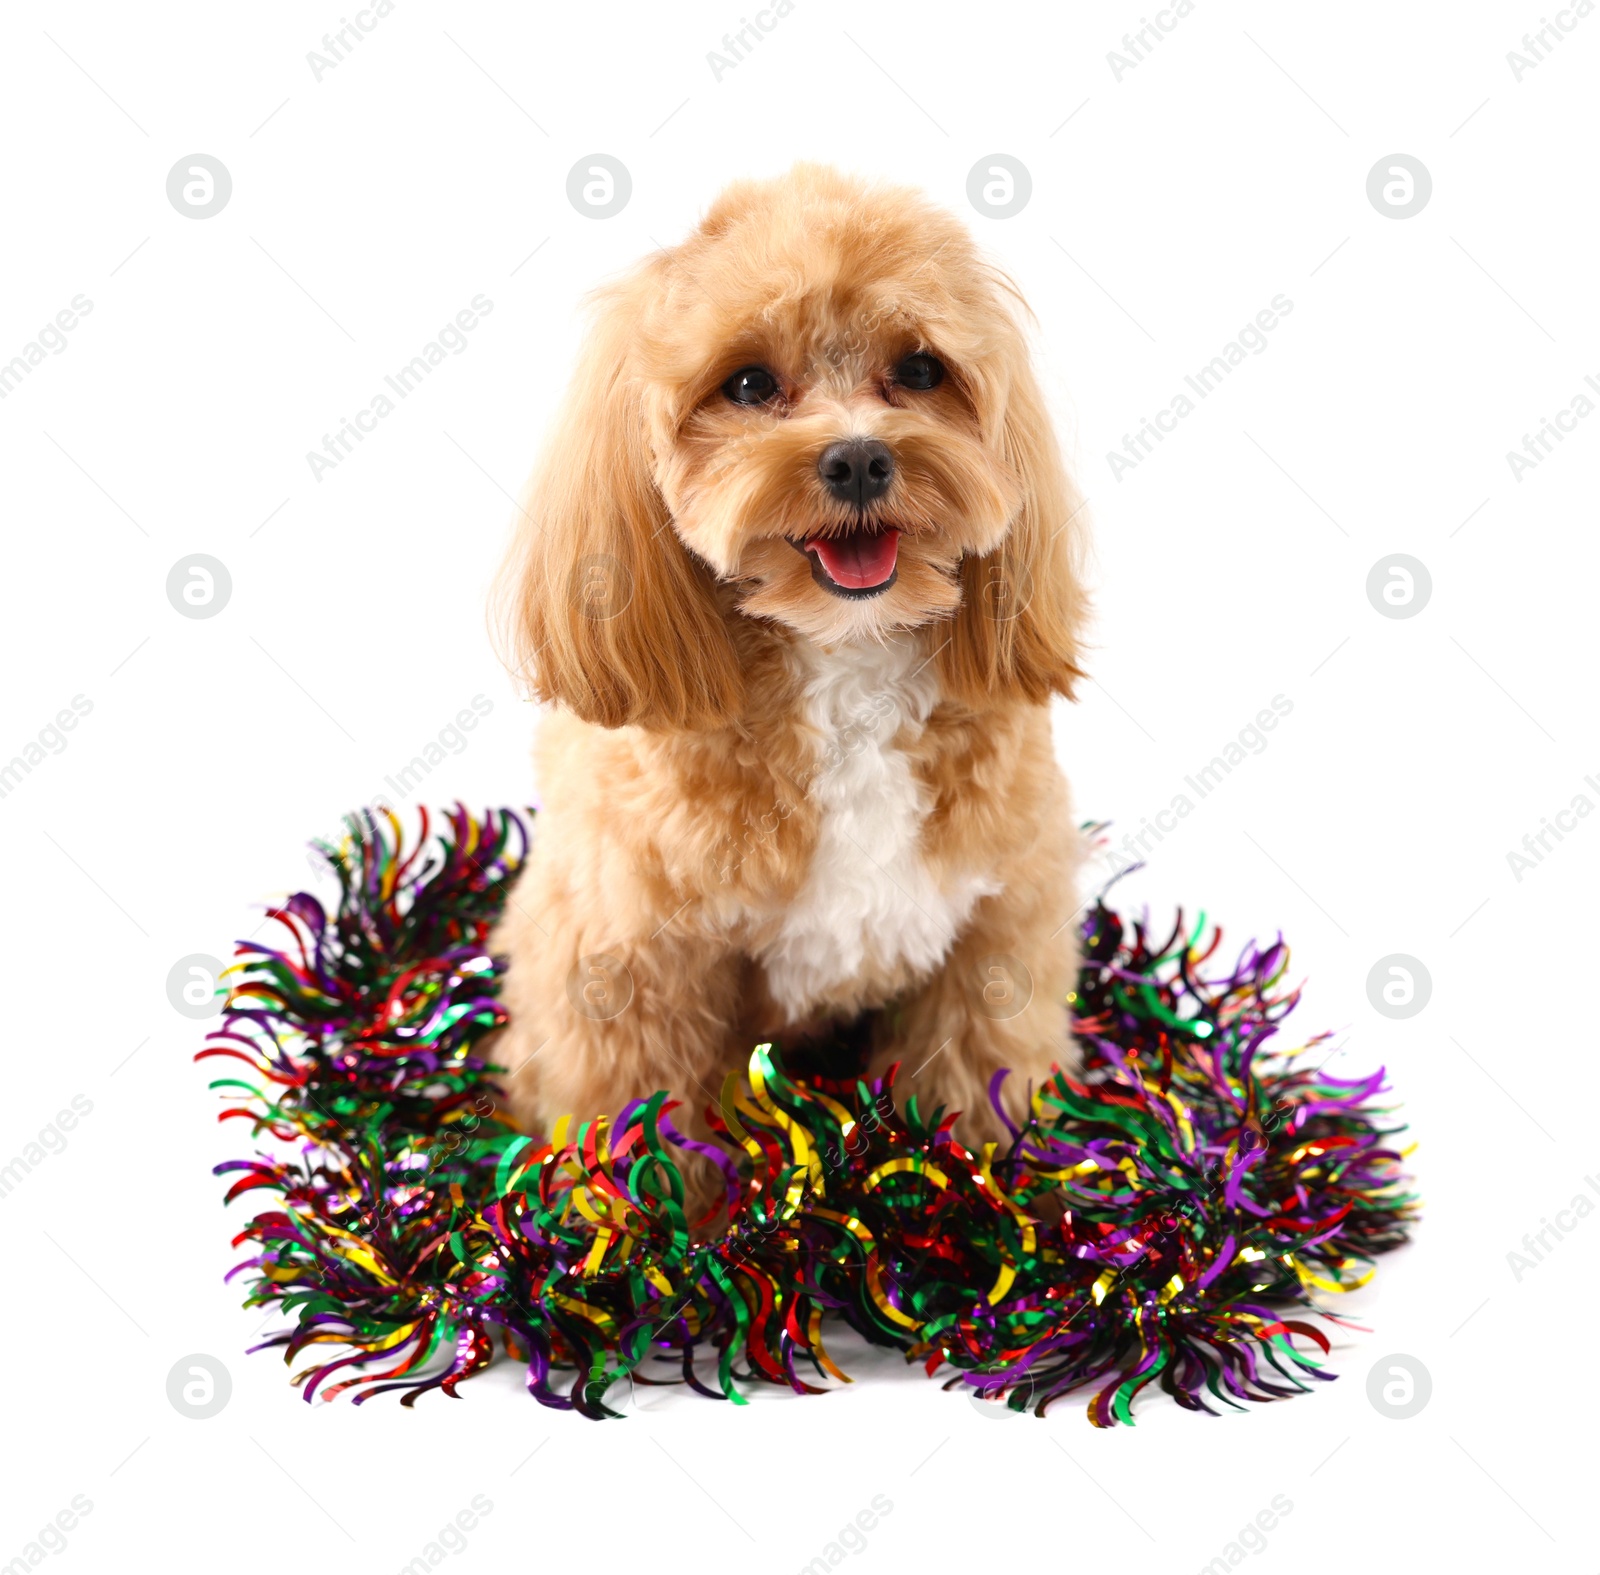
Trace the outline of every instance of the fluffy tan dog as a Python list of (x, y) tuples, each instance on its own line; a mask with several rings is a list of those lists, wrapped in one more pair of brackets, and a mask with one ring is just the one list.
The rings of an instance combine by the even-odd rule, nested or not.
[(801, 165), (783, 178), (729, 187), (691, 237), (605, 289), (559, 426), (537, 473), (502, 587), (514, 662), (554, 710), (542, 721), (536, 754), (542, 803), (532, 856), (490, 945), (509, 960), (504, 993), (512, 1020), (497, 1054), (518, 1123), (545, 1132), (559, 1115), (613, 1113), (630, 1097), (670, 1087), (685, 1131), (704, 1133), (702, 1111), (760, 1040), (794, 1046), (822, 1027), (871, 1011), (869, 1069), (903, 1061), (898, 1095), (963, 1112), (956, 1132), (972, 1145), (1003, 1133), (986, 1093), (993, 1072), (1009, 1067), (1008, 1109), (1072, 1053), (1066, 1000), (1075, 980), (1078, 838), (1051, 742), (1049, 699), (1072, 693), (1086, 603), (1078, 570), (1079, 510), (1029, 360), (1016, 288), (981, 260), (962, 224), (915, 193)]

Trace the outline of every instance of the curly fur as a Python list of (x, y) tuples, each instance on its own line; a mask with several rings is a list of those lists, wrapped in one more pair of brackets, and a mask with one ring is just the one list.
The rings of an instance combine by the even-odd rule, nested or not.
[[(491, 943), (506, 958), (508, 1092), (518, 1121), (534, 1130), (665, 1085), (699, 1112), (759, 1038), (794, 1044), (825, 1023), (871, 1011), (871, 1065), (906, 1060), (900, 1091), (964, 1112), (957, 1128), (972, 1143), (1000, 1133), (984, 1090), (995, 1069), (1012, 1068), (1013, 1102), (1072, 1051), (1065, 1000), (1075, 975), (1077, 834), (1050, 741), (1049, 699), (1073, 692), (1087, 607), (1079, 564), (1083, 519), (1030, 364), (1021, 298), (953, 218), (913, 192), (802, 165), (780, 179), (730, 186), (689, 238), (603, 290), (562, 418), (533, 480), (501, 586), (508, 659), (552, 710), (541, 725), (536, 757), (543, 808), (534, 852)], [(900, 531), (897, 576), (883, 594), (849, 600), (818, 583), (798, 541), (884, 525)], [(890, 491), (863, 508), (838, 502), (818, 478), (819, 455), (840, 438), (877, 438), (894, 456)], [(733, 403), (721, 385), (747, 365), (770, 368), (779, 393), (760, 409)], [(893, 369), (913, 352), (936, 354), (947, 373), (936, 389), (916, 393), (892, 380)]]

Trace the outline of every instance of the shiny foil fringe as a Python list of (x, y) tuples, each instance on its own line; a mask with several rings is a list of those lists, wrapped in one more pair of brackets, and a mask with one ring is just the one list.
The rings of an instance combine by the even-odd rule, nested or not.
[[(262, 1190), (274, 1203), (238, 1233), (248, 1306), (276, 1306), (290, 1325), (256, 1348), (282, 1347), (304, 1396), (449, 1393), (505, 1352), (527, 1365), (527, 1388), (541, 1403), (603, 1419), (612, 1384), (672, 1382), (739, 1405), (758, 1382), (814, 1394), (846, 1379), (823, 1342), (839, 1320), (971, 1392), (1042, 1415), (1060, 1396), (1086, 1388), (1095, 1425), (1131, 1422), (1134, 1397), (1154, 1383), (1192, 1411), (1287, 1396), (1329, 1376), (1316, 1296), (1365, 1283), (1373, 1256), (1403, 1243), (1415, 1207), (1380, 1097), (1383, 1073), (1347, 1082), (1326, 1075), (1308, 1052), (1268, 1048), (1299, 992), (1284, 986), (1287, 947), (1247, 945), (1228, 972), (1210, 972), (1222, 932), (1177, 923), (1165, 940), (1097, 903), (1083, 921), (1083, 970), (1072, 1004), (1086, 1061), (1081, 1081), (1059, 1073), (1033, 1096), (1030, 1119), (1006, 1147), (968, 1153), (942, 1111), (896, 1113), (886, 1083), (790, 1079), (773, 1046), (754, 1048), (746, 1080), (730, 1077), (712, 1117), (716, 1145), (683, 1139), (662, 1091), (629, 1102), (616, 1116), (562, 1121), (546, 1142), (520, 1135), (497, 1115), (490, 1034), (505, 1020), (485, 939), (528, 846), (525, 821), (506, 809), (475, 818), (459, 806), (409, 844), (392, 814), (351, 817), (344, 845), (324, 848), (341, 886), (336, 913), (302, 892), (271, 912), (285, 935), (279, 947), (241, 943), (223, 1020), (200, 1057), (240, 1061), (250, 1074), (215, 1081), (266, 1150), (216, 1168), (233, 1177), (227, 1199)], [(727, 1204), (708, 1222), (686, 1219), (679, 1158), (692, 1148), (723, 1170)]]

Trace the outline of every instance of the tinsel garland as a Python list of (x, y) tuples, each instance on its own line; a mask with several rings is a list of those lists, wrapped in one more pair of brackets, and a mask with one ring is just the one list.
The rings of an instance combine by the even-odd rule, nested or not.
[[(276, 1305), (292, 1325), (263, 1343), (315, 1359), (294, 1376), (304, 1396), (450, 1393), (505, 1351), (527, 1363), (527, 1387), (544, 1404), (607, 1418), (606, 1390), (625, 1375), (743, 1404), (740, 1385), (766, 1382), (813, 1394), (844, 1378), (823, 1343), (835, 1319), (978, 1394), (1041, 1414), (1061, 1395), (1088, 1386), (1091, 1422), (1131, 1422), (1134, 1396), (1153, 1382), (1190, 1410), (1289, 1395), (1324, 1377), (1325, 1334), (1294, 1313), (1369, 1279), (1371, 1257), (1401, 1244), (1415, 1209), (1379, 1096), (1383, 1073), (1347, 1082), (1325, 1074), (1308, 1045), (1288, 1055), (1268, 1048), (1299, 992), (1285, 986), (1286, 946), (1247, 946), (1229, 971), (1208, 975), (1222, 932), (1178, 923), (1164, 940), (1096, 903), (1083, 921), (1083, 974), (1071, 1003), (1085, 1063), (1081, 1079), (1059, 1073), (1034, 1095), (1030, 1117), (1008, 1145), (970, 1154), (952, 1135), (953, 1113), (895, 1109), (889, 1082), (790, 1078), (773, 1046), (754, 1047), (746, 1080), (731, 1076), (710, 1116), (718, 1144), (691, 1143), (674, 1128), (668, 1095), (644, 1089), (614, 1115), (580, 1112), (537, 1142), (498, 1116), (490, 1035), (505, 1020), (485, 939), (528, 846), (524, 821), (504, 809), (476, 819), (460, 807), (409, 845), (393, 815), (352, 817), (343, 846), (323, 848), (341, 886), (336, 913), (304, 892), (270, 912), (288, 934), (280, 947), (242, 943), (221, 1027), (201, 1055), (242, 1060), (254, 1077), (214, 1083), (245, 1098), (222, 1113), (285, 1145), (216, 1168), (235, 1175), (227, 1199), (258, 1189), (276, 1196), (234, 1239), (249, 1246), (247, 1306)], [(692, 1148), (722, 1168), (727, 1206), (706, 1222), (687, 1218), (679, 1158)]]

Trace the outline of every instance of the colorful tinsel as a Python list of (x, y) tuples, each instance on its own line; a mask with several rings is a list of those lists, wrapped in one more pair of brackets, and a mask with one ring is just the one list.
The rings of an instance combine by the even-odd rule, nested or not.
[[(325, 850), (341, 884), (336, 914), (305, 893), (272, 912), (290, 937), (281, 950), (244, 943), (222, 1026), (201, 1056), (242, 1060), (258, 1081), (220, 1080), (247, 1097), (223, 1114), (295, 1148), (226, 1164), (230, 1199), (259, 1188), (281, 1199), (234, 1238), (251, 1244), (249, 1305), (276, 1304), (294, 1325), (265, 1342), (294, 1359), (315, 1345), (343, 1349), (296, 1374), (304, 1395), (449, 1392), (495, 1359), (495, 1339), (528, 1365), (528, 1389), (543, 1403), (605, 1418), (607, 1388), (626, 1375), (744, 1404), (739, 1384), (767, 1381), (811, 1394), (844, 1377), (823, 1343), (831, 1319), (1019, 1410), (1091, 1385), (1090, 1420), (1132, 1422), (1132, 1399), (1154, 1381), (1190, 1410), (1287, 1395), (1329, 1375), (1295, 1338), (1328, 1352), (1321, 1330), (1291, 1313), (1370, 1278), (1369, 1259), (1402, 1243), (1415, 1208), (1379, 1108), (1382, 1073), (1349, 1082), (1326, 1076), (1306, 1053), (1267, 1050), (1299, 991), (1282, 988), (1287, 948), (1248, 946), (1225, 977), (1205, 976), (1222, 932), (1153, 938), (1100, 904), (1085, 918), (1083, 975), (1073, 1003), (1086, 1066), (1082, 1081), (1059, 1074), (1035, 1096), (1030, 1119), (1004, 1151), (967, 1152), (943, 1112), (897, 1114), (884, 1084), (789, 1079), (771, 1046), (753, 1050), (747, 1082), (731, 1076), (711, 1117), (720, 1145), (689, 1143), (674, 1128), (664, 1092), (632, 1100), (615, 1116), (560, 1122), (547, 1143), (519, 1135), (497, 1116), (488, 1036), (504, 1020), (485, 938), (527, 847), (525, 824), (508, 810), (475, 819), (458, 806), (436, 836), (408, 846), (393, 816), (352, 819), (346, 844)], [(693, 1147), (722, 1168), (728, 1211), (714, 1230), (687, 1218), (677, 1155)]]

